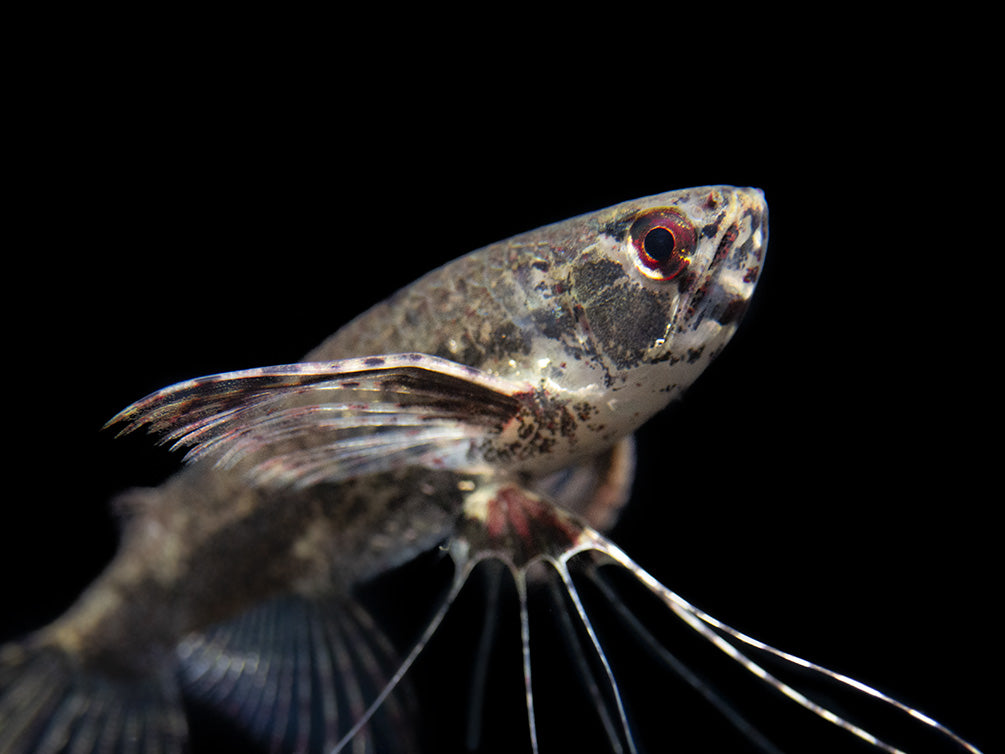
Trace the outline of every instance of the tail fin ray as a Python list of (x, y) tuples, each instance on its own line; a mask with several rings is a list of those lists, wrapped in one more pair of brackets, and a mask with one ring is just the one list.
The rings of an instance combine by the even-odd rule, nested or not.
[(6, 754), (78, 754), (126, 754), (130, 752), (163, 752), (167, 754), (182, 754), (187, 738), (187, 729), (177, 684), (170, 667), (145, 678), (112, 677), (81, 665), (57, 647), (35, 645), (30, 639), (22, 643), (9, 645), (0, 650), (0, 750)]

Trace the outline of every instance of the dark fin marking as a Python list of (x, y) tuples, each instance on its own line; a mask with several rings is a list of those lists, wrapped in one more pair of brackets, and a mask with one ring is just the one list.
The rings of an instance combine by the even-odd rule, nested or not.
[[(236, 619), (185, 639), (178, 647), (185, 693), (230, 720), (268, 751), (328, 753), (365, 710), (366, 701), (386, 685), (398, 663), (397, 654), (367, 612), (353, 600), (313, 599), (290, 595), (261, 604)], [(391, 697), (377, 719), (361, 730), (352, 750), (366, 752), (387, 750), (415, 752), (414, 712), (400, 693)]]
[(190, 447), (186, 461), (209, 458), (226, 467), (249, 461), (251, 476), (261, 484), (305, 486), (408, 465), (442, 468), (466, 468), (472, 444), (496, 432), (521, 409), (520, 397), (531, 391), (529, 384), (516, 384), (441, 358), (418, 354), (399, 354), (386, 356), (260, 368), (199, 378), (162, 389), (129, 406), (105, 425), (123, 424), (122, 435), (144, 426), (175, 447)]
[(147, 753), (180, 754), (186, 749), (187, 729), (178, 686), (172, 669), (166, 667), (156, 675), (139, 678), (114, 678), (79, 666), (61, 650), (51, 647), (33, 646), (30, 640), (0, 648), (0, 752), (7, 754), (57, 754), (63, 752), (103, 754)]

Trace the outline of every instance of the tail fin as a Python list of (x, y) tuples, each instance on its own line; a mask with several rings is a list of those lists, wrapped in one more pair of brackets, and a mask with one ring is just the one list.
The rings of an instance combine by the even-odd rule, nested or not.
[(40, 646), (29, 640), (0, 647), (0, 754), (57, 754), (61, 752), (104, 754), (157, 751), (167, 754), (181, 754), (185, 748), (187, 728), (173, 668), (166, 668), (159, 674), (141, 678), (117, 678), (86, 669), (59, 648)]

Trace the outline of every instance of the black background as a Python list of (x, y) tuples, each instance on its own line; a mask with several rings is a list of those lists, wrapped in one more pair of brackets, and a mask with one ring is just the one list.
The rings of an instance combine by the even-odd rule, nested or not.
[[(639, 477), (634, 501), (612, 538), (663, 581), (706, 611), (768, 642), (879, 686), (986, 746), (994, 690), (992, 604), (992, 534), (1001, 489), (990, 485), (1001, 449), (987, 357), (995, 348), (999, 199), (971, 181), (965, 171), (983, 159), (979, 136), (932, 104), (926, 94), (945, 72), (879, 60), (867, 75), (822, 65), (809, 80), (740, 60), (602, 79), (568, 64), (543, 72), (469, 73), (467, 57), (370, 74), (308, 51), (298, 60), (221, 55), (196, 61), (167, 46), (148, 58), (92, 52), (43, 72), (44, 86), (26, 86), (11, 152), (5, 315), (8, 492), (0, 530), (4, 591), (2, 639), (30, 630), (57, 615), (113, 556), (117, 527), (105, 503), (118, 490), (163, 479), (179, 461), (145, 438), (115, 439), (98, 429), (115, 411), (152, 390), (197, 374), (294, 361), (351, 317), (440, 263), (509, 235), (641, 195), (711, 182), (759, 186), (772, 209), (769, 252), (753, 306), (733, 343), (684, 400), (641, 431)], [(460, 729), (466, 676), (441, 645), (425, 697)], [(443, 731), (444, 750), (457, 745), (454, 733)]]

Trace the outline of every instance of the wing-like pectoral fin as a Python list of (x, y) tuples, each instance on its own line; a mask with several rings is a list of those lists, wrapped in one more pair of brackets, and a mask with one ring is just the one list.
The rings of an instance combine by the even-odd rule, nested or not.
[[(593, 562), (588, 557), (586, 575), (610, 601), (620, 616), (644, 643), (650, 645), (663, 665), (677, 673), (723, 715), (726, 721), (760, 750), (767, 752), (780, 751), (752, 722), (744, 719), (728, 698), (721, 697), (695, 673), (669, 652), (649, 630), (627, 611), (619, 596), (606, 583), (601, 566), (620, 568), (666, 605), (676, 617), (740, 668), (750, 674), (785, 701), (784, 708), (802, 712), (797, 726), (784, 725), (786, 734), (806, 736), (795, 749), (818, 750), (819, 735), (833, 736), (834, 725), (868, 747), (893, 754), (914, 751), (963, 751), (980, 754), (977, 748), (931, 717), (855, 679), (782, 651), (740, 632), (699, 609), (659, 582), (615, 545), (600, 534), (589, 532), (588, 540), (562, 560), (563, 564), (579, 553), (593, 554)], [(806, 723), (814, 715), (821, 723), (816, 728)]]
[[(636, 705), (625, 703), (638, 689), (640, 669), (625, 665), (624, 646), (640, 647), (657, 661), (646, 664), (645, 694), (662, 696), (667, 710), (694, 710), (703, 721), (710, 712), (715, 728), (688, 729), (687, 715), (676, 717), (673, 729), (657, 724), (659, 743), (674, 744), (696, 734), (703, 747), (718, 750), (720, 741), (735, 743), (740, 737), (758, 752), (825, 750), (833, 739), (883, 752), (952, 751), (979, 754), (978, 749), (932, 718), (858, 681), (769, 646), (715, 619), (667, 588), (608, 539), (573, 514), (519, 485), (488, 479), (466, 495), (461, 520), (448, 548), (457, 568), (451, 588), (404, 663), (358, 724), (360, 729), (427, 644), (478, 562), (500, 560), (514, 576), (520, 605), (520, 627), (530, 746), (534, 753), (557, 750), (553, 741), (539, 740), (538, 708), (548, 704), (555, 692), (540, 694), (531, 651), (546, 617), (556, 618), (579, 681), (574, 685), (585, 690), (608, 751), (635, 752), (652, 731)], [(560, 595), (546, 615), (531, 610), (531, 591), (546, 582)], [(678, 675), (692, 691), (687, 700), (674, 698), (659, 681), (666, 680), (667, 670)], [(476, 687), (469, 696), (477, 705), (484, 696)], [(653, 599), (667, 611), (651, 610)], [(336, 750), (345, 750), (351, 731)]]
[(325, 362), (311, 362), (238, 371), (189, 380), (154, 393), (124, 409), (107, 424), (123, 424), (122, 435), (144, 426), (174, 447), (189, 447), (187, 462), (207, 458), (228, 467), (246, 464), (250, 475), (261, 483), (304, 486), (410, 465), (460, 469), (477, 468), (480, 460), (473, 451), (480, 441), (496, 433), (520, 410), (520, 397), (531, 391), (528, 384), (511, 382), (454, 362), (424, 354), (398, 354)]

